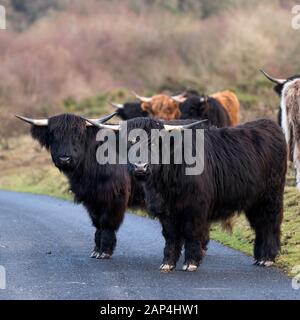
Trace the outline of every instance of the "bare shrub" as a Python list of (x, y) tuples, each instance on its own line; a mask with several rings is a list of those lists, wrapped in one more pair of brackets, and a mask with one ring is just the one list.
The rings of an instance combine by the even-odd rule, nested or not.
[[(0, 87), (1, 137), (19, 132), (23, 126), (13, 119), (13, 114), (18, 113), (42, 117), (64, 111), (65, 107), (63, 101), (70, 97), (76, 102), (103, 95), (106, 92), (120, 88), (148, 93), (163, 90), (180, 90), (186, 87), (193, 88), (209, 93), (225, 89), (234, 89), (242, 100), (244, 120), (264, 115), (274, 116), (278, 101), (270, 86), (257, 71), (262, 67), (281, 77), (296, 73), (300, 63), (298, 57), (300, 42), (299, 32), (294, 31), (290, 26), (290, 6), (293, 1), (255, 1), (255, 10), (253, 10), (254, 2), (229, 0), (224, 2), (224, 8), (216, 10), (206, 1), (187, 1), (184, 6), (179, 0), (174, 0), (166, 6), (164, 1), (138, 1), (134, 0), (118, 1), (95, 0), (83, 1), (74, 0), (70, 1), (63, 0), (60, 6), (61, 11), (54, 11), (39, 19), (23, 32), (8, 30), (0, 34), (0, 53), (2, 57), (0, 67), (1, 80)], [(205, 19), (199, 19), (206, 7)]]

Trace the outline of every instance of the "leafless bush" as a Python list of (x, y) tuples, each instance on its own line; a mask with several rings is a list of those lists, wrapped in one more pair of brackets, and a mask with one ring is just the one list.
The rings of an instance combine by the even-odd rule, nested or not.
[[(173, 7), (162, 10), (162, 1), (79, 1), (62, 1), (67, 9), (53, 13), (35, 22), (31, 27), (20, 33), (7, 30), (0, 33), (1, 77), (0, 87), (1, 137), (18, 132), (23, 127), (11, 117), (15, 112), (27, 115), (44, 116), (62, 111), (62, 101), (69, 96), (77, 100), (120, 88), (142, 92), (152, 92), (164, 89), (175, 90), (186, 87), (193, 87), (208, 93), (229, 88), (237, 90), (245, 106), (244, 119), (254, 118), (260, 115), (272, 115), (278, 102), (271, 89), (258, 72), (259, 68), (264, 67), (270, 72), (283, 77), (297, 72), (300, 66), (298, 55), (300, 44), (299, 33), (290, 27), (291, 14), (289, 8), (290, 1), (276, 1), (256, 2), (255, 10), (249, 5), (238, 7), (234, 5), (213, 15), (207, 14), (208, 18), (201, 19), (190, 10), (180, 7), (180, 1), (173, 1)], [(205, 1), (200, 1), (202, 10)]]

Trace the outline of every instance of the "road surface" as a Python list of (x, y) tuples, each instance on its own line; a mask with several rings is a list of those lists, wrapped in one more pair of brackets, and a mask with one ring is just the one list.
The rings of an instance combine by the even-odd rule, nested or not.
[(162, 258), (163, 242), (160, 226), (157, 221), (128, 214), (118, 234), (118, 245), (112, 260), (98, 260), (89, 258), (93, 243), (94, 230), (84, 208), (69, 202), (45, 196), (0, 191), (0, 263), (6, 270), (6, 290), (0, 289), (0, 300), (5, 299), (185, 299), (189, 300), (200, 299), (300, 299), (300, 291), (292, 289), (291, 280), (276, 268), (260, 268), (252, 265), (252, 258), (212, 241), (202, 265), (196, 273), (188, 273), (181, 271), (182, 259), (172, 274), (163, 274), (158, 271)]

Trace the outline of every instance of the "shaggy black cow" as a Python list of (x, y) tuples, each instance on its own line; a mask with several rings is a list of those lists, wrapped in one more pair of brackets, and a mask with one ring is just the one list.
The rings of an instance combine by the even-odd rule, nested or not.
[(122, 120), (127, 120), (139, 117), (147, 117), (148, 115), (148, 113), (141, 108), (141, 103), (139, 102), (128, 102), (124, 104), (119, 104), (111, 102), (109, 103), (117, 110), (116, 113)]
[[(244, 211), (256, 235), (254, 247), (254, 256), (257, 265), (268, 266), (272, 264), (280, 249), (280, 230), (283, 214), (283, 195), (287, 165), (287, 156), (286, 143), (281, 128), (271, 120), (262, 119), (244, 124), (236, 127), (220, 128), (204, 129), (204, 172), (199, 175), (186, 175), (185, 170), (188, 166), (185, 162), (181, 164), (159, 164), (143, 163), (129, 164), (128, 169), (138, 179), (143, 178), (149, 212), (159, 218), (162, 225), (165, 241), (164, 258), (161, 267), (161, 271), (168, 272), (175, 268), (178, 259), (180, 255), (183, 243), (185, 248), (185, 260), (183, 269), (189, 271), (195, 271), (204, 255), (204, 249), (209, 238), (209, 225), (211, 221), (223, 220), (233, 216), (234, 212)], [(139, 118), (127, 121), (128, 132), (139, 127), (147, 132), (149, 139), (144, 145), (150, 149), (151, 144), (150, 133), (152, 129), (169, 130), (173, 127), (166, 127), (162, 121), (146, 118)], [(201, 125), (195, 125), (192, 130), (193, 138), (189, 145), (196, 151), (196, 131)], [(130, 144), (134, 144), (136, 140), (130, 140)]]
[[(92, 126), (80, 117), (69, 114), (62, 114), (48, 119), (38, 120), (30, 119), (17, 116), (32, 125), (31, 131), (32, 137), (51, 152), (52, 159), (56, 167), (65, 174), (68, 179), (71, 189), (74, 194), (76, 203), (82, 203), (86, 207), (93, 224), (96, 228), (95, 237), (95, 247), (91, 255), (92, 258), (107, 259), (112, 255), (116, 244), (116, 233), (123, 220), (124, 214), (127, 206), (138, 207), (144, 207), (144, 195), (142, 187), (133, 181), (128, 174), (126, 165), (122, 165), (118, 164), (114, 165), (110, 164), (101, 165), (97, 162), (96, 155), (96, 150), (101, 142), (97, 142), (96, 138), (99, 128)], [(103, 122), (111, 118), (114, 114), (102, 119)]]
[(183, 102), (180, 106), (181, 115), (181, 119), (207, 119), (209, 125), (213, 125), (220, 128), (230, 126), (231, 122), (228, 114), (225, 108), (221, 104), (219, 101), (214, 98), (207, 96), (192, 96)]

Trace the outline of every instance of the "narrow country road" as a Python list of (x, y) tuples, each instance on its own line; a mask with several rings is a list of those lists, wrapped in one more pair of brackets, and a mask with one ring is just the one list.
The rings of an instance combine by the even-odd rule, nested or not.
[(177, 270), (170, 274), (162, 274), (158, 270), (162, 257), (163, 243), (159, 222), (128, 214), (118, 234), (118, 246), (112, 259), (103, 261), (89, 258), (93, 243), (94, 230), (83, 207), (75, 205), (69, 202), (45, 196), (0, 191), (0, 265), (6, 269), (6, 289), (0, 289), (0, 300), (5, 299), (185, 299), (189, 300), (198, 299), (300, 299), (300, 291), (292, 289), (291, 280), (275, 268), (260, 268), (252, 265), (252, 258), (211, 241), (207, 255), (197, 273), (188, 273), (181, 271), (182, 259), (178, 265)]

